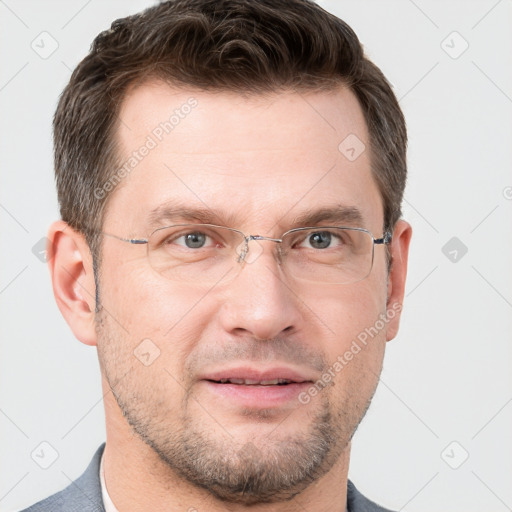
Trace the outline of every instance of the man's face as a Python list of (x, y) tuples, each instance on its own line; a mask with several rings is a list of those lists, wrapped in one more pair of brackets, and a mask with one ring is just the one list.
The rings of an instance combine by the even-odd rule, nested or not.
[[(360, 334), (375, 325), (387, 308), (388, 281), (384, 246), (376, 246), (373, 268), (366, 280), (344, 285), (309, 282), (293, 278), (279, 263), (273, 241), (250, 242), (249, 247), (257, 256), (244, 265), (233, 280), (205, 285), (199, 272), (193, 281), (173, 281), (156, 272), (147, 259), (147, 245), (133, 245), (105, 236), (99, 281), (101, 309), (97, 316), (98, 348), (102, 369), (129, 424), (177, 474), (196, 485), (207, 488), (221, 499), (246, 503), (287, 499), (329, 471), (345, 450), (372, 397), (380, 374), (388, 322), (347, 362), (336, 365)], [(325, 209), (357, 208), (362, 218), (356, 227), (367, 228), (378, 239), (382, 234), (384, 208), (370, 171), (370, 157), (368, 149), (353, 161), (337, 147), (352, 133), (369, 148), (367, 128), (355, 96), (346, 89), (331, 93), (279, 93), (247, 99), (235, 94), (182, 91), (154, 82), (132, 90), (121, 108), (118, 135), (120, 160), (126, 161), (151, 137), (158, 141), (123, 180), (109, 201), (103, 231), (126, 238), (145, 238), (156, 228), (170, 224), (205, 222), (181, 216), (149, 222), (149, 213), (165, 204), (216, 213), (210, 222), (273, 238), (296, 226), (297, 218)], [(192, 97), (198, 102), (168, 133), (154, 130)], [(217, 382), (228, 377), (257, 379), (291, 378), (304, 384), (267, 385)], [(307, 391), (323, 377), (325, 385), (315, 395)], [(147, 361), (159, 354), (149, 366), (138, 360), (142, 350)], [(331, 380), (321, 376), (330, 369)], [(317, 224), (332, 225), (328, 218)]]

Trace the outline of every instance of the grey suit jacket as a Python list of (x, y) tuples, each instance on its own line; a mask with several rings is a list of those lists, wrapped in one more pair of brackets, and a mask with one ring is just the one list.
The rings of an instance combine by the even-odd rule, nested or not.
[[(105, 444), (102, 444), (98, 449), (86, 470), (80, 477), (63, 490), (29, 507), (21, 512), (105, 512), (102, 499), (100, 478), (99, 473), (101, 456), (103, 452)], [(387, 509), (382, 508), (362, 495), (349, 479), (347, 489), (348, 512), (392, 512)]]

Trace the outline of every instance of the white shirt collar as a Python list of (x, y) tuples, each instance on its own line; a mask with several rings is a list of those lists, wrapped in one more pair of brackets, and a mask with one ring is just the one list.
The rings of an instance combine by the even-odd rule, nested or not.
[(103, 458), (104, 460), (104, 452), (102, 453), (100, 464), (100, 479), (102, 496), (105, 512), (119, 512), (113, 503), (108, 493), (105, 480), (104, 473)]

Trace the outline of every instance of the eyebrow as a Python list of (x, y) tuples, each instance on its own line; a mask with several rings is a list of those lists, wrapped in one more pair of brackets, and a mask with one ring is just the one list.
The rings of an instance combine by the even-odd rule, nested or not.
[(221, 214), (206, 206), (202, 207), (192, 207), (184, 205), (181, 201), (171, 200), (158, 206), (151, 210), (148, 216), (147, 225), (148, 229), (154, 229), (166, 225), (166, 223), (179, 221), (190, 222), (195, 222), (205, 224), (222, 224), (222, 222), (229, 223), (233, 216), (231, 213), (228, 218), (224, 218)]
[(358, 208), (351, 206), (345, 206), (341, 204), (333, 207), (325, 207), (314, 210), (308, 210), (295, 217), (293, 221), (294, 226), (315, 226), (323, 222), (327, 222), (336, 226), (340, 226), (363, 227), (364, 218), (361, 212)]
[[(181, 202), (172, 199), (152, 209), (148, 216), (147, 227), (150, 231), (174, 222), (194, 223), (224, 225), (230, 227), (234, 227), (236, 223), (236, 217), (234, 213), (224, 213), (205, 206), (197, 207), (186, 206)], [(360, 210), (353, 206), (345, 206), (340, 204), (316, 209), (309, 209), (294, 217), (291, 222), (291, 228), (298, 227), (314, 226), (326, 222), (331, 225), (342, 226), (363, 227), (364, 218)]]

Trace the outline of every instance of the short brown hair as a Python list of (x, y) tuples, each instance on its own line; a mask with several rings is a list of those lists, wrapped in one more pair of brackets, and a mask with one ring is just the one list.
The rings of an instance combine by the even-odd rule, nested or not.
[(60, 99), (54, 119), (55, 170), (61, 216), (74, 229), (85, 234), (93, 256), (99, 257), (99, 238), (105, 207), (112, 191), (100, 198), (94, 193), (114, 176), (120, 164), (116, 153), (115, 136), (120, 106), (128, 88), (136, 82), (157, 78), (176, 85), (207, 90), (227, 90), (242, 93), (262, 93), (287, 89), (299, 91), (332, 90), (341, 85), (347, 85), (359, 100), (369, 130), (372, 171), (382, 197), (384, 208), (384, 229), (392, 229), (401, 214), (401, 204), (406, 178), (406, 154), (407, 138), (404, 118), (393, 91), (381, 71), (365, 56), (357, 36), (347, 24), (309, 0), (170, 0), (149, 8), (138, 14), (114, 21), (110, 28), (96, 36), (89, 53), (75, 69)]

